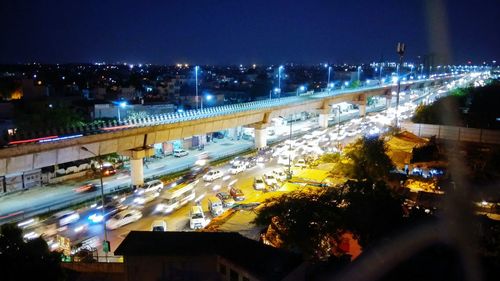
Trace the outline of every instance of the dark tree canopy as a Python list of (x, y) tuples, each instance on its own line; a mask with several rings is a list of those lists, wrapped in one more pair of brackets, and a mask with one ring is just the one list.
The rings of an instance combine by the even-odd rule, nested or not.
[(345, 176), (348, 178), (360, 181), (367, 180), (374, 182), (387, 179), (389, 172), (395, 167), (391, 160), (386, 153), (386, 147), (383, 139), (376, 137), (366, 137), (359, 139), (353, 144), (344, 148), (345, 160), (342, 161), (342, 170)]
[(23, 239), (22, 232), (17, 226), (10, 224), (5, 224), (0, 227), (0, 264), (2, 269), (1, 276), (1, 280), (5, 281), (18, 280), (40, 280), (55, 281), (63, 279), (63, 272), (60, 266), (60, 253), (50, 252), (47, 243), (41, 238), (34, 239), (26, 242)]

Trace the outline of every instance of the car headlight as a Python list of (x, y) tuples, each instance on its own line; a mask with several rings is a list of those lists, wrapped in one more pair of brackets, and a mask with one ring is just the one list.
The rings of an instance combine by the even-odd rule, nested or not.
[(155, 209), (155, 211), (159, 212), (163, 210), (164, 209), (164, 205), (162, 204), (158, 204)]

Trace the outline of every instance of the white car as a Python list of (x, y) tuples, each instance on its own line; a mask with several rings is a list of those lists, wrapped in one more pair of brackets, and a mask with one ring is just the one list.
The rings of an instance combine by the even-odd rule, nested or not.
[(240, 163), (232, 166), (230, 170), (230, 173), (233, 175), (235, 175), (241, 172), (245, 171), (246, 167), (245, 163), (241, 162)]
[(151, 226), (151, 231), (154, 231), (163, 232), (167, 231), (167, 223), (163, 220), (154, 220)]
[(276, 179), (273, 175), (269, 174), (266, 174), (263, 176), (264, 180), (264, 181), (267, 185), (272, 186), (276, 184), (277, 184), (277, 180)]
[(254, 179), (254, 183), (253, 185), (254, 189), (258, 190), (262, 190), (265, 189), (265, 184), (262, 178), (260, 177), (255, 177)]
[(141, 212), (137, 210), (131, 209), (132, 210), (128, 210), (122, 211), (118, 213), (106, 222), (106, 227), (111, 230), (116, 229), (127, 224), (134, 222), (142, 218), (142, 214)]
[(160, 193), (156, 191), (152, 191), (150, 192), (144, 193), (137, 197), (133, 199), (133, 203), (139, 205), (143, 205), (152, 201), (157, 198), (160, 194)]
[(278, 180), (281, 181), (285, 181), (287, 178), (287, 176), (284, 171), (280, 170), (274, 170), (273, 173), (274, 177)]
[[(287, 166), (289, 165), (292, 160), (293, 162), (294, 155), (281, 154), (279, 157), (277, 162), (278, 164)], [(290, 160), (289, 158), (290, 156)]]
[(217, 179), (222, 177), (223, 175), (223, 173), (221, 171), (217, 170), (213, 170), (211, 171), (210, 171), (206, 174), (203, 176), (203, 180), (206, 181), (211, 182)]
[(174, 157), (180, 157), (187, 156), (188, 154), (188, 152), (182, 149), (178, 149), (180, 150), (174, 150), (173, 153)]
[(295, 167), (299, 167), (304, 168), (306, 167), (306, 163), (304, 159), (298, 159), (294, 164)]

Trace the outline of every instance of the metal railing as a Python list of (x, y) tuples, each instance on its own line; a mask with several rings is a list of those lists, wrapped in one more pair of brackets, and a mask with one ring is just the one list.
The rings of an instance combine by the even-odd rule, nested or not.
[[(120, 122), (116, 120), (82, 126), (72, 126), (64, 128), (56, 128), (48, 130), (42, 132), (38, 131), (20, 132), (11, 136), (7, 136), (7, 143), (23, 140), (31, 140), (50, 136), (65, 137), (69, 138), (83, 136), (136, 128), (166, 124), (171, 124), (214, 117), (254, 110), (270, 109), (274, 107), (284, 106), (296, 103), (300, 104), (307, 101), (353, 93), (361, 91), (381, 89), (394, 86), (391, 84), (385, 84), (387, 85), (363, 86), (353, 89), (340, 89), (303, 95), (271, 99), (241, 103), (190, 110), (182, 112), (169, 113), (152, 115), (142, 118), (124, 120)], [(411, 85), (411, 84), (434, 81), (435, 79), (410, 80), (403, 84)], [(453, 78), (447, 76), (439, 79), (444, 79)], [(38, 142), (52, 141), (51, 140), (41, 140)]]

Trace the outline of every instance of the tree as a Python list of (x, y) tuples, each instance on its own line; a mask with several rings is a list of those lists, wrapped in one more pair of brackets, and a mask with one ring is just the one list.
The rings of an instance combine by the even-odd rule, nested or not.
[(371, 180), (360, 182), (350, 181), (346, 183), (347, 189), (344, 198), (348, 205), (345, 210), (344, 214), (345, 228), (352, 232), (358, 240), (359, 244), (364, 248), (384, 240), (391, 233), (400, 228), (403, 224), (403, 220), (402, 199), (391, 191), (384, 182), (373, 183)]
[(327, 190), (314, 189), (310, 189), (306, 191), (296, 191), (285, 194), (277, 198), (273, 198), (269, 199), (264, 202), (264, 208), (260, 210), (253, 222), (258, 225), (265, 226), (273, 225), (274, 230), (279, 234), (279, 239), (283, 241), (283, 246), (289, 250), (301, 252), (307, 259), (314, 259), (326, 257), (329, 255), (328, 251), (332, 245), (327, 245), (328, 242), (337, 240), (343, 229), (342, 214), (342, 210), (339, 206), (340, 200), (340, 194), (338, 190), (332, 188)]
[(344, 156), (341, 162), (341, 169), (344, 175), (349, 178), (354, 180), (363, 181), (368, 179), (373, 182), (377, 182), (381, 180), (386, 180), (390, 172), (394, 167), (394, 165), (386, 153), (386, 147), (383, 139), (376, 137), (365, 137), (360, 139), (359, 139), (354, 143), (344, 148)]
[(63, 280), (63, 272), (60, 266), (60, 253), (50, 252), (46, 242), (41, 238), (30, 240), (26, 242), (23, 239), (21, 230), (16, 225), (10, 224), (5, 224), (0, 227), (0, 263), (2, 266), (2, 280), (6, 281), (15, 280)]
[(73, 126), (79, 126), (84, 125), (83, 119), (70, 108), (56, 104), (50, 104), (46, 101), (21, 101), (15, 104), (15, 108), (14, 117), (17, 128), (21, 131), (33, 131), (50, 129), (55, 128), (63, 128)]
[(320, 161), (326, 163), (337, 163), (340, 159), (340, 154), (338, 153), (325, 153), (320, 157)]

